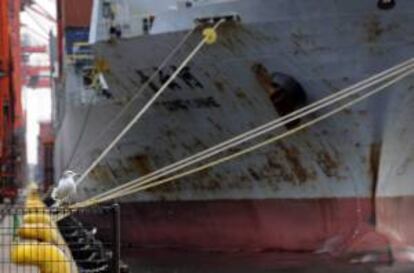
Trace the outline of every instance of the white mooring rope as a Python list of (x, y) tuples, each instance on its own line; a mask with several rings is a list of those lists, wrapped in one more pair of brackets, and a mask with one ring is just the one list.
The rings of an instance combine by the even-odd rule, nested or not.
[[(135, 116), (114, 139), (103, 151), (90, 165), (81, 175), (77, 181), (76, 180), (77, 185), (81, 184), (88, 175), (99, 163), (119, 141), (135, 124), (145, 113), (153, 104), (157, 99), (166, 89), (170, 84), (188, 64), (201, 49), (204, 45), (209, 43), (211, 37), (206, 34), (200, 43), (199, 43), (169, 78), (162, 86), (154, 95)], [(211, 29), (215, 31), (224, 21), (222, 20), (215, 24), (215, 26)]]
[(155, 72), (150, 76), (134, 95), (116, 115), (111, 120), (99, 134), (97, 138), (94, 138), (93, 143), (90, 143), (89, 147), (98, 145), (103, 138), (108, 132), (120, 119), (127, 111), (141, 94), (146, 90), (153, 80), (157, 77), (159, 72), (163, 69), (174, 56), (183, 46), (193, 33), (196, 28), (192, 28), (184, 37), (173, 49), (162, 62), (157, 68)]

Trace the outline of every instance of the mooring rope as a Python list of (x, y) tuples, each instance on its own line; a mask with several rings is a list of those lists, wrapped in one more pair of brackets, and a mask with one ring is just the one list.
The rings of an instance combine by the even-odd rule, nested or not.
[(110, 121), (105, 127), (99, 134), (98, 137), (94, 138), (92, 143), (91, 141), (89, 147), (93, 147), (100, 144), (100, 143), (103, 138), (109, 131), (120, 119), (147, 88), (158, 75), (159, 73), (168, 63), (184, 45), (194, 32), (196, 28), (196, 26), (189, 31), (187, 33), (184, 37), (170, 52), (167, 56), (157, 68), (155, 71), (144, 83), (134, 95), (116, 115)]
[(225, 21), (221, 20), (215, 24), (213, 28), (208, 28), (203, 31), (203, 38), (200, 42), (186, 58), (169, 78), (162, 86), (144, 106), (135, 116), (102, 152), (90, 165), (81, 175), (76, 182), (77, 185), (81, 184), (87, 176), (99, 163), (119, 141), (136, 123), (146, 112), (153, 104), (157, 99), (167, 88), (170, 84), (181, 72), (195, 56), (203, 47), (204, 45), (214, 43), (216, 38), (215, 30)]

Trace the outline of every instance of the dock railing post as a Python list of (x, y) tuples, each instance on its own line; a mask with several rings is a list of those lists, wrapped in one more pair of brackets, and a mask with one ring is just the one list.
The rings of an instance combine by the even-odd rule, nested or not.
[(113, 272), (116, 273), (120, 273), (120, 265), (121, 253), (120, 255), (121, 250), (120, 225), (121, 225), (120, 216), (120, 208), (119, 204), (113, 204)]

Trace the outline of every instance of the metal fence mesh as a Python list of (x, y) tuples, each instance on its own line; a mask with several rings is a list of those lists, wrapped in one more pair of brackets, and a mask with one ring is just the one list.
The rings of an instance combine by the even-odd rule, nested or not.
[[(9, 208), (0, 208), (0, 273), (7, 273), (116, 273), (120, 273), (119, 206), (111, 206), (82, 209), (76, 211), (63, 208), (58, 209), (13, 207)], [(95, 226), (83, 222), (94, 223), (93, 219), (100, 219), (100, 224), (104, 221), (105, 225)], [(68, 216), (58, 222), (62, 215)]]

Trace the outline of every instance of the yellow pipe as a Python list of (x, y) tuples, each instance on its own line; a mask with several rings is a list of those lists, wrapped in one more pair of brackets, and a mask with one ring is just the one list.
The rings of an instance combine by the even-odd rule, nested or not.
[(33, 239), (51, 243), (58, 243), (59, 241), (59, 236), (56, 228), (53, 226), (49, 224), (44, 224), (40, 223), (34, 224), (29, 224), (25, 223), (17, 230), (17, 234), (20, 238), (27, 239)]
[(44, 203), (40, 197), (29, 197), (27, 198), (26, 199), (26, 204), (29, 203), (39, 203), (43, 205), (44, 205)]
[(27, 195), (28, 198), (36, 197), (40, 197), (39, 193), (37, 189), (29, 189)]
[(28, 194), (26, 198), (27, 201), (42, 201), (41, 197), (40, 197), (39, 193), (35, 192), (32, 192)]
[(44, 213), (48, 214), (49, 212), (49, 211), (43, 203), (37, 202), (27, 202), (25, 206), (24, 212), (27, 213), (37, 213), (35, 212), (46, 214)]
[(25, 204), (27, 208), (27, 206), (43, 207), (46, 207), (44, 203), (39, 200), (27, 200)]
[(33, 182), (30, 182), (27, 186), (27, 187), (29, 194), (34, 193), (34, 192), (37, 193), (39, 188), (37, 184)]
[(44, 204), (41, 199), (37, 198), (27, 198), (25, 204), (32, 203), (38, 203), (44, 205)]
[(30, 213), (25, 215), (24, 214), (23, 221), (24, 223), (29, 224), (41, 224), (52, 225), (53, 222), (51, 217), (48, 214), (44, 213)]
[(31, 189), (31, 191), (30, 189), (27, 195), (27, 199), (36, 199), (40, 200), (41, 199), (40, 196), (39, 192), (36, 190), (35, 189)]
[(57, 246), (45, 243), (37, 243), (30, 242), (26, 243), (22, 243), (18, 244), (12, 246), (11, 253), (11, 262), (21, 265), (27, 265), (38, 266), (41, 272), (42, 273), (71, 273), (71, 262), (62, 250), (57, 247)]

